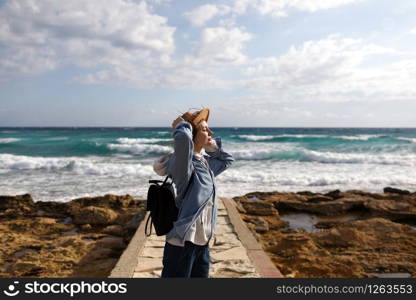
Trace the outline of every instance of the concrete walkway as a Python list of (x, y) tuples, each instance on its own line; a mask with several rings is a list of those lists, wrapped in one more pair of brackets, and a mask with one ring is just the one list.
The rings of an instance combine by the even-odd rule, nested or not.
[[(210, 273), (210, 277), (216, 278), (255, 277), (260, 277), (247, 254), (247, 251), (238, 238), (222, 201), (219, 199), (216, 233), (215, 238), (210, 249), (211, 262)], [(159, 237), (154, 234), (146, 239), (145, 244), (138, 258), (138, 264), (134, 271), (133, 277), (138, 278), (153, 278), (160, 277), (162, 266), (162, 260), (165, 241), (165, 236)]]
[[(282, 277), (282, 275), (262, 249), (261, 245), (257, 241), (240, 216), (236, 208), (235, 202), (231, 199), (225, 198), (218, 198), (218, 213), (215, 238), (210, 241), (210, 255), (211, 259), (210, 274), (210, 278), (275, 278)], [(111, 273), (110, 278), (159, 278), (162, 270), (162, 260), (165, 243), (165, 236), (159, 237), (153, 233), (150, 237), (145, 237), (145, 225), (146, 215), (129, 244)]]

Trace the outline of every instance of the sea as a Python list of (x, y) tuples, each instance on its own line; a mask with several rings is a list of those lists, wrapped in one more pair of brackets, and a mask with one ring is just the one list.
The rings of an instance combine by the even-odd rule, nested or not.
[[(217, 177), (218, 196), (233, 197), (256, 191), (302, 191), (325, 192), (336, 189), (343, 190), (358, 189), (373, 192), (380, 192), (387, 186), (416, 191), (416, 128), (212, 128), (216, 137), (222, 137), (223, 150), (233, 155), (236, 161), (229, 169)], [(90, 128), (71, 127), (63, 128), (0, 128), (0, 195), (16, 195), (29, 193), (35, 201), (68, 201), (79, 197), (103, 195), (110, 193), (120, 195), (129, 194), (136, 198), (146, 199), (149, 179), (163, 179), (153, 171), (152, 165), (158, 157), (173, 151), (172, 129), (168, 128)]]

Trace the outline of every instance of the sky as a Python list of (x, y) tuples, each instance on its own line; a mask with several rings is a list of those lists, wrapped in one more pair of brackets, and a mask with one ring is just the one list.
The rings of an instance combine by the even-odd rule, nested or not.
[(66, 0), (0, 0), (0, 126), (169, 126), (178, 115), (190, 109), (211, 108), (210, 127), (416, 127), (416, 0), (229, 0), (208, 1), (196, 0)]

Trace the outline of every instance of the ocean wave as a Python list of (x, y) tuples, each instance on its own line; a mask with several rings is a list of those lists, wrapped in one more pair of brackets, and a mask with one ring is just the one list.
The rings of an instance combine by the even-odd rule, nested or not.
[(353, 165), (324, 165), (314, 162), (264, 162), (260, 164), (256, 163), (241, 164), (224, 172), (219, 179), (219, 183), (235, 184), (236, 185), (244, 183), (251, 187), (251, 190), (256, 190), (255, 186), (260, 186), (265, 184), (282, 187), (295, 187), (299, 188), (331, 186), (340, 187), (372, 187), (377, 186), (381, 188), (388, 185), (397, 186), (416, 186), (416, 179), (408, 172), (414, 168), (410, 166), (404, 166), (398, 167), (394, 165), (385, 165), (378, 167), (379, 172), (374, 172), (373, 166), (367, 164), (359, 168)]
[(112, 150), (115, 150), (123, 152), (129, 152), (137, 155), (150, 154), (152, 153), (157, 154), (162, 154), (167, 153), (172, 151), (172, 147), (158, 145), (150, 144), (108, 144), (107, 147)]
[(126, 145), (138, 144), (157, 143), (161, 142), (172, 141), (172, 139), (162, 138), (118, 138), (116, 141), (121, 144), (128, 144)]
[(328, 139), (326, 138), (333, 139), (337, 139), (348, 140), (355, 141), (353, 140), (367, 141), (367, 140), (381, 137), (384, 135), (344, 135), (338, 136), (318, 134), (282, 134), (278, 135), (237, 135), (233, 136), (238, 138), (250, 141), (269, 141), (277, 139)]
[(226, 150), (232, 154), (235, 159), (248, 160), (256, 160), (279, 159), (286, 159), (289, 157), (298, 156), (297, 146), (293, 144), (283, 143), (276, 144), (260, 143), (247, 143), (245, 144), (239, 144), (227, 145)]
[(378, 138), (384, 135), (358, 135), (348, 136), (344, 135), (342, 136), (330, 136), (330, 137), (339, 139), (350, 140), (355, 140), (368, 141), (370, 139)]
[(52, 138), (48, 138), (42, 139), (45, 141), (60, 141), (67, 140), (70, 138), (66, 137), (50, 137)]
[(401, 137), (397, 137), (395, 138), (399, 140), (410, 141), (412, 143), (416, 143), (416, 138)]
[(261, 160), (270, 159), (273, 155), (274, 151), (270, 149), (259, 149), (255, 151), (253, 151), (248, 149), (246, 150), (230, 151), (230, 152), (233, 156), (235, 159), (254, 160)]
[(74, 160), (65, 167), (68, 171), (77, 175), (94, 175), (116, 177), (121, 177), (126, 176), (139, 178), (151, 176), (155, 174), (151, 165), (143, 165), (139, 163), (130, 164), (110, 163), (97, 163), (93, 161), (81, 160)]
[(257, 160), (268, 161), (266, 160), (277, 161), (308, 162), (313, 162), (329, 164), (370, 164), (389, 165), (416, 166), (416, 153), (409, 152), (407, 149), (397, 150), (394, 152), (386, 152), (389, 148), (382, 147), (381, 152), (357, 152), (351, 150), (346, 152), (324, 151), (306, 149), (299, 144), (289, 143), (260, 143), (252, 142), (250, 143), (240, 144), (238, 143), (227, 145), (226, 150), (233, 155), (236, 160), (256, 161)]
[(312, 134), (285, 134), (281, 135), (277, 135), (276, 137), (291, 138), (325, 138), (329, 137), (328, 135)]
[(21, 156), (9, 154), (0, 154), (0, 169), (19, 170), (33, 170), (38, 169), (53, 170), (65, 168), (71, 161), (69, 158), (51, 158), (39, 157)]
[(403, 154), (379, 153), (375, 154), (367, 153), (344, 153), (326, 152), (322, 152), (307, 150), (302, 150), (303, 154), (306, 159), (310, 161), (314, 161), (322, 163), (339, 164), (339, 163), (352, 164), (372, 164), (393, 165), (397, 165), (412, 166), (416, 165), (416, 154)]
[(243, 139), (251, 141), (261, 141), (274, 139), (277, 136), (271, 135), (263, 135), (265, 136), (257, 135), (237, 135), (237, 137)]
[(155, 143), (171, 141), (171, 139), (161, 138), (119, 138), (116, 140), (119, 144), (112, 143), (107, 145), (109, 149), (123, 152), (127, 152), (132, 153), (137, 155), (154, 154), (162, 154), (167, 153), (172, 151), (172, 147), (154, 144)]
[(13, 130), (0, 130), (0, 133), (17, 133), (17, 131)]
[(0, 144), (4, 144), (17, 142), (22, 140), (23, 139), (15, 138), (0, 138)]
[(277, 139), (286, 138), (293, 138), (297, 139), (310, 138), (325, 138), (329, 136), (325, 135), (321, 135), (313, 134), (309, 135), (303, 134), (281, 134), (279, 135), (235, 135), (232, 137), (238, 137), (238, 138), (250, 141), (264, 141)]
[(105, 161), (96, 157), (85, 158), (69, 157), (50, 157), (52, 158), (38, 157), (20, 156), (8, 154), (0, 154), (0, 170), (41, 170), (63, 172), (68, 172), (77, 175), (101, 175), (117, 177), (127, 176), (142, 177), (151, 176), (155, 174), (151, 165), (144, 165), (137, 162), (132, 163), (112, 162)]

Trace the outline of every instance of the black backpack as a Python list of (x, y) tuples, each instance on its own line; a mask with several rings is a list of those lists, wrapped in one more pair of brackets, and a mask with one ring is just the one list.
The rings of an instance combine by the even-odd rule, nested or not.
[[(159, 236), (166, 235), (173, 227), (173, 222), (177, 221), (178, 213), (178, 209), (175, 203), (175, 191), (172, 184), (172, 179), (169, 183), (167, 179), (172, 177), (167, 176), (163, 182), (160, 180), (149, 180), (150, 185), (147, 196), (147, 206), (146, 210), (151, 212), (147, 219), (145, 227), (145, 235), (150, 236), (152, 232), (152, 223), (156, 231), (156, 235)], [(148, 234), (148, 228), (149, 220), (151, 220), (150, 225), (150, 231)]]

